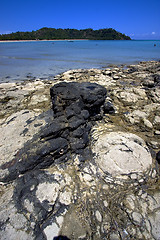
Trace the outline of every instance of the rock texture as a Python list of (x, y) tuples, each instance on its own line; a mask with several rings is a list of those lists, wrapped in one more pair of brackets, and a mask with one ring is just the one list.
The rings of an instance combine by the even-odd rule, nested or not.
[(0, 105), (2, 110), (0, 132), (1, 141), (0, 146), (0, 229), (0, 239), (5, 240), (26, 239), (45, 239), (49, 240), (58, 239), (86, 240), (115, 239), (129, 240), (134, 239), (154, 239), (159, 240), (160, 236), (159, 226), (160, 220), (160, 187), (159, 173), (160, 151), (160, 99), (159, 88), (160, 62), (142, 62), (137, 65), (133, 65), (126, 68), (118, 67), (103, 69), (77, 70), (69, 71), (57, 76), (51, 81), (29, 81), (21, 83), (0, 83), (1, 93)]
[[(11, 181), (29, 170), (45, 168), (55, 163), (67, 162), (71, 158), (71, 154), (77, 154), (81, 155), (81, 161), (91, 158), (91, 151), (88, 146), (89, 144), (89, 134), (91, 127), (90, 121), (93, 120), (102, 118), (100, 113), (106, 98), (106, 89), (94, 83), (59, 83), (50, 89), (51, 97), (53, 105), (54, 119), (50, 117), (50, 123), (40, 130), (40, 134), (35, 135), (33, 139), (17, 152), (14, 153), (14, 157), (10, 162), (8, 157), (7, 163), (3, 159), (1, 167), (2, 181)], [(21, 118), (17, 118), (12, 116), (13, 118), (7, 122), (9, 122), (14, 118), (17, 119), (17, 125), (13, 127), (12, 123), (10, 128), (7, 127), (7, 131), (15, 131), (15, 127), (17, 128), (21, 123)], [(16, 151), (24, 142), (26, 138), (24, 136), (22, 141), (18, 140), (19, 145), (15, 144), (11, 149)], [(9, 156), (11, 151), (6, 149), (8, 140), (5, 135), (4, 143), (6, 140), (6, 144), (3, 146), (2, 150), (7, 152)], [(22, 133), (21, 125), (19, 129), (19, 134), (27, 134), (29, 129), (25, 128)], [(23, 112), (26, 118), (27, 112)], [(2, 132), (6, 130), (4, 125)], [(30, 112), (28, 112), (29, 116), (30, 116)], [(26, 125), (26, 122), (22, 124)], [(33, 121), (30, 117), (31, 122)]]
[(104, 134), (102, 136), (101, 135), (93, 148), (93, 152), (95, 153), (96, 157), (95, 157), (97, 164), (102, 170), (103, 171), (108, 173), (114, 176), (121, 174), (128, 174), (134, 172), (142, 172), (145, 170), (149, 169), (152, 163), (152, 158), (149, 150), (142, 139), (136, 135), (135, 134), (119, 132), (114, 132), (110, 133)]

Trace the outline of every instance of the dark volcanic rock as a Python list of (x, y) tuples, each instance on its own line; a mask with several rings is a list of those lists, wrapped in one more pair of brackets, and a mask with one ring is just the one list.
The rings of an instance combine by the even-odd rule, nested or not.
[[(100, 113), (100, 109), (101, 107), (104, 103), (106, 95), (106, 89), (103, 87), (95, 83), (91, 83), (87, 82), (81, 83), (74, 82), (68, 83), (63, 83), (65, 82), (54, 85), (50, 90), (51, 97), (53, 106), (53, 110), (55, 114), (55, 116), (60, 116), (58, 115), (64, 114), (64, 110), (68, 119), (70, 116), (81, 115), (82, 110), (86, 110), (90, 113), (89, 114), (88, 118), (94, 117), (95, 115)], [(84, 115), (88, 114), (86, 111)], [(83, 112), (82, 117), (84, 113), (85, 112)]]
[(160, 150), (156, 155), (156, 159), (159, 164), (160, 164)]
[[(5, 176), (1, 181), (10, 181), (16, 178), (21, 174), (23, 174), (30, 170), (41, 169), (45, 168), (53, 164), (64, 162), (72, 158), (71, 154), (77, 154), (81, 155), (81, 161), (88, 159), (91, 154), (91, 150), (89, 148), (89, 133), (91, 129), (91, 124), (94, 120), (101, 119), (102, 115), (102, 107), (103, 109), (106, 96), (106, 89), (98, 84), (92, 83), (75, 83), (77, 82), (67, 83), (63, 82), (55, 85), (50, 90), (54, 114), (54, 119), (42, 129), (39, 134), (35, 135), (33, 139), (25, 144), (24, 148), (21, 149), (13, 160), (2, 166), (2, 170), (8, 169), (9, 175)], [(112, 111), (112, 106), (109, 106), (110, 110)]]
[(115, 113), (115, 111), (114, 107), (112, 103), (108, 101), (109, 102), (105, 102), (104, 107), (104, 113), (111, 114)]
[(67, 157), (66, 153), (67, 153), (69, 148), (68, 144), (69, 144), (67, 140), (63, 138), (59, 137), (53, 138), (46, 141), (40, 141), (39, 136), (35, 136), (37, 138), (29, 142), (25, 145), (23, 149), (20, 150), (15, 159), (8, 163), (3, 165), (2, 169), (8, 168), (9, 172), (10, 172), (9, 176), (6, 176), (4, 180), (6, 181), (10, 181), (14, 179), (21, 174), (23, 174), (27, 172), (28, 171), (35, 169), (45, 168), (53, 164), (57, 158), (59, 161), (59, 163), (62, 159), (64, 161)]
[(155, 74), (152, 76), (154, 79), (155, 84), (160, 85), (160, 74)]

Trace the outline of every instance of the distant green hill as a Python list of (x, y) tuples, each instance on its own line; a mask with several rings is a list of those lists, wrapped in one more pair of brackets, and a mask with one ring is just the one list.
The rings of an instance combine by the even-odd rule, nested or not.
[(9, 34), (4, 34), (0, 35), (0, 40), (42, 40), (47, 39), (45, 40), (66, 39), (80, 39), (99, 40), (131, 40), (131, 38), (111, 28), (108, 28), (96, 30), (91, 29), (91, 28), (79, 30), (75, 29), (61, 29), (49, 28), (45, 27), (36, 31), (28, 32), (17, 32)]

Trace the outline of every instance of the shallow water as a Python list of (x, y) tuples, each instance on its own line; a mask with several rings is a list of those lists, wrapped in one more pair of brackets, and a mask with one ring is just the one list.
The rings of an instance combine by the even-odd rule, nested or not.
[(102, 41), (86, 40), (79, 40), (71, 42), (69, 41), (46, 41), (24, 42), (0, 42), (0, 82), (17, 81), (34, 78), (51, 78), (56, 75), (70, 69), (85, 68), (99, 68), (106, 67), (111, 64), (119, 65), (124, 64), (132, 64), (141, 61), (160, 60), (160, 40), (156, 41), (114, 41), (106, 40)]

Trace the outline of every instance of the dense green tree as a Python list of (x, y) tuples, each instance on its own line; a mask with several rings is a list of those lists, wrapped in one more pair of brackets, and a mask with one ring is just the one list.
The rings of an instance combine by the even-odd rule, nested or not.
[(94, 30), (91, 28), (79, 30), (75, 29), (64, 29), (58, 28), (60, 29), (50, 28), (45, 27), (36, 31), (28, 32), (17, 32), (9, 34), (4, 34), (0, 35), (0, 40), (34, 40), (38, 39), (41, 40), (48, 39), (46, 40), (52, 39), (50, 40), (61, 39), (80, 39), (99, 40), (130, 40), (130, 37), (126, 36), (126, 35), (116, 31), (115, 29), (109, 28)]

